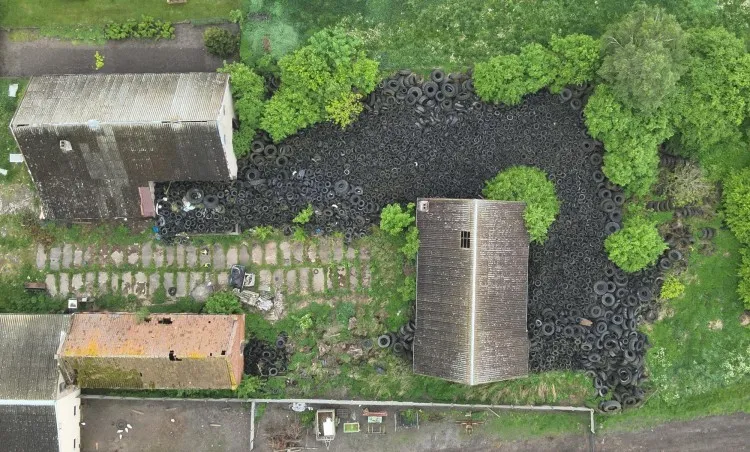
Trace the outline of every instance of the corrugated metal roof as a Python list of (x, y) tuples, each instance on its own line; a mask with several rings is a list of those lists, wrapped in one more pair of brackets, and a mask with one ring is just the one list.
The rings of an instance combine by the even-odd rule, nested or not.
[(72, 325), (62, 351), (62, 357), (155, 357), (167, 360), (171, 351), (177, 358), (192, 358), (227, 357), (231, 352), (234, 338), (238, 335), (243, 335), (244, 315), (167, 314), (159, 315), (150, 315), (147, 321), (138, 321), (134, 313), (78, 313), (73, 316)]
[(4, 452), (55, 452), (59, 450), (55, 406), (31, 406), (5, 405), (0, 407), (0, 449)]
[(0, 399), (23, 400), (53, 400), (56, 394), (58, 373), (55, 356), (61, 340), (61, 333), (68, 330), (71, 320), (69, 315), (36, 315), (6, 314), (0, 316)]
[[(427, 201), (428, 211), (417, 210), (417, 221), (420, 237), (417, 272), (416, 330), (414, 348), (414, 372), (469, 384), (477, 384), (524, 376), (528, 373), (528, 339), (526, 327), (529, 238), (523, 219), (524, 203), (480, 200), (418, 199), (418, 206)], [(468, 234), (469, 241), (462, 243), (462, 233)]]
[(229, 79), (227, 74), (215, 73), (181, 73), (177, 74), (103, 74), (81, 75), (52, 75), (32, 77), (23, 98), (11, 123), (12, 127), (23, 125), (86, 124), (92, 120), (101, 123), (133, 123), (195, 121), (213, 121), (217, 119)]

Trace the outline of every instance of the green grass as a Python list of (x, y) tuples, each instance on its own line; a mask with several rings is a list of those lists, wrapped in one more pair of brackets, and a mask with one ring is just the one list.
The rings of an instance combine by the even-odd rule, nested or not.
[(514, 412), (498, 411), (496, 415), (492, 413), (487, 414), (482, 431), (498, 437), (504, 441), (509, 441), (541, 436), (554, 436), (576, 432), (584, 433), (589, 429), (589, 413), (555, 413)]
[(138, 18), (143, 14), (157, 18), (174, 22), (196, 19), (229, 18), (229, 11), (240, 8), (240, 0), (189, 0), (186, 4), (170, 5), (164, 0), (0, 0), (0, 27), (47, 27), (68, 26), (78, 24), (87, 24), (91, 25), (102, 24), (112, 21), (119, 22), (134, 18)]
[[(652, 346), (647, 355), (647, 366), (652, 378), (647, 384), (650, 395), (646, 404), (640, 409), (627, 411), (620, 415), (601, 418), (604, 428), (637, 428), (651, 426), (657, 423), (708, 415), (750, 410), (750, 329), (740, 326), (738, 319), (743, 310), (736, 293), (739, 258), (739, 244), (729, 231), (718, 230), (714, 242), (716, 249), (712, 255), (702, 255), (697, 252), (691, 253), (689, 268), (680, 278), (686, 283), (686, 291), (682, 296), (668, 303), (664, 309), (675, 311), (673, 315), (655, 323), (648, 333)], [(709, 329), (709, 322), (719, 320), (724, 324), (721, 329)]]
[[(14, 78), (0, 78), (0, 168), (4, 168), (8, 170), (8, 176), (0, 176), (0, 181), (3, 183), (17, 181), (26, 170), (24, 164), (11, 164), (8, 162), (9, 154), (19, 152), (15, 142), (9, 130), (9, 124), (26, 85), (28, 79)], [(8, 96), (8, 87), (16, 83), (20, 84), (16, 99)]]

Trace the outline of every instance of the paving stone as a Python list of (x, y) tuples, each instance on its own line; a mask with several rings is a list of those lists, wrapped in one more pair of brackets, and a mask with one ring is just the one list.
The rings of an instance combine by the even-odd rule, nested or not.
[(316, 293), (323, 292), (325, 289), (325, 285), (324, 268), (315, 268), (311, 271), (313, 272), (312, 281), (312, 291)]
[(66, 296), (70, 293), (69, 280), (69, 274), (65, 273), (62, 273), (58, 276), (60, 277), (59, 290), (59, 294), (62, 296)]
[(151, 265), (153, 252), (152, 243), (148, 242), (143, 244), (141, 248), (141, 263), (143, 267), (147, 268)]
[(83, 250), (81, 249), (75, 249), (73, 253), (73, 267), (78, 268), (82, 267), (83, 259)]
[(226, 254), (226, 268), (228, 269), (235, 265), (239, 263), (238, 255), (238, 251), (237, 247), (230, 247)]
[(307, 256), (309, 261), (314, 263), (317, 262), (318, 256), (317, 248), (317, 244), (313, 242), (309, 242), (307, 248)]
[(273, 281), (272, 286), (279, 289), (282, 289), (284, 285), (284, 270), (282, 269), (276, 269), (273, 273)]
[(77, 295), (83, 289), (84, 285), (84, 275), (82, 274), (74, 274), (71, 279), (70, 285), (71, 287), (71, 291), (75, 294)]
[(68, 244), (63, 245), (62, 260), (62, 268), (67, 269), (71, 267), (73, 256), (73, 250), (72, 245)]
[(118, 250), (116, 250), (111, 253), (110, 257), (113, 265), (118, 267), (122, 265), (124, 256), (122, 251)]
[(50, 263), (49, 263), (51, 271), (59, 271), (60, 269), (62, 249), (58, 247), (55, 247), (50, 250)]
[(54, 274), (47, 274), (45, 278), (45, 282), (48, 291), (51, 296), (54, 297), (58, 295), (58, 290), (57, 286), (56, 275)]
[(175, 261), (177, 268), (184, 268), (186, 261), (186, 249), (184, 245), (180, 244), (175, 247)]
[(370, 251), (369, 247), (363, 246), (362, 245), (359, 249), (359, 257), (360, 261), (365, 262), (369, 261), (370, 259)]
[(132, 272), (126, 272), (122, 274), (122, 278), (121, 291), (123, 295), (128, 295), (135, 292), (134, 291), (132, 276)]
[(279, 248), (281, 251), (283, 263), (285, 265), (290, 265), (291, 263), (291, 245), (288, 241), (284, 241), (279, 244)]
[(168, 298), (169, 296), (169, 289), (172, 287), (176, 287), (175, 284), (175, 275), (172, 273), (164, 273), (163, 278), (163, 284), (166, 290)]
[(358, 289), (359, 282), (358, 279), (357, 274), (357, 270), (355, 266), (352, 266), (349, 270), (349, 286), (350, 290), (354, 291)]
[(165, 249), (165, 262), (166, 266), (170, 267), (174, 265), (175, 265), (175, 247), (173, 246), (167, 246)]
[(111, 292), (114, 294), (119, 293), (120, 289), (120, 275), (114, 272), (111, 276)]
[(192, 268), (196, 266), (198, 261), (197, 255), (197, 251), (195, 247), (191, 245), (185, 246), (185, 267)]
[(329, 240), (325, 239), (320, 239), (318, 246), (318, 253), (320, 262), (325, 263), (331, 263), (331, 244)]
[(263, 251), (261, 245), (256, 243), (252, 245), (251, 255), (252, 263), (257, 265), (261, 265), (263, 262)]
[(344, 244), (342, 238), (337, 238), (332, 241), (333, 261), (337, 263), (342, 262), (344, 254)]
[(299, 268), (299, 293), (304, 294), (309, 294), (309, 281), (310, 269), (306, 268)]
[(127, 257), (127, 261), (129, 265), (138, 265), (140, 261), (140, 257), (139, 253), (140, 249), (136, 246), (129, 246), (128, 249)]
[(165, 250), (163, 246), (159, 245), (155, 245), (153, 248), (153, 254), (152, 258), (155, 268), (159, 268), (163, 267), (164, 263)]
[(158, 273), (154, 273), (149, 276), (148, 287), (148, 292), (149, 296), (152, 296), (155, 292), (155, 291), (161, 287), (161, 275)]
[(83, 266), (87, 266), (92, 264), (93, 260), (93, 256), (95, 255), (95, 251), (93, 246), (88, 246), (83, 252), (82, 261), (81, 265)]
[(250, 255), (248, 251), (247, 246), (244, 245), (240, 247), (239, 252), (239, 263), (246, 266), (250, 264), (251, 260), (250, 259)]
[(202, 283), (203, 283), (204, 279), (204, 274), (201, 272), (191, 272), (190, 275), (190, 283), (188, 287), (189, 289), (189, 293), (192, 293), (193, 289)]
[(290, 293), (296, 293), (297, 289), (297, 271), (293, 269), (286, 272), (286, 291)]
[(84, 255), (84, 265), (88, 265), (95, 264), (99, 266), (107, 266), (108, 262), (107, 261), (109, 257), (109, 247), (106, 245), (97, 250), (92, 247), (90, 248), (92, 255), (87, 259), (86, 252)]
[(265, 263), (269, 265), (277, 265), (277, 244), (272, 241), (267, 243), (266, 242), (264, 249)]
[(199, 263), (201, 267), (206, 268), (206, 264), (211, 264), (211, 251), (209, 247), (205, 246), (198, 251), (198, 255)]
[(302, 263), (304, 260), (304, 242), (294, 241), (291, 246), (291, 252), (293, 259), (297, 263)]
[(334, 282), (336, 279), (336, 270), (332, 268), (328, 267), (327, 269), (326, 267), (326, 286), (327, 290), (331, 290), (334, 289)]
[(46, 264), (47, 256), (45, 250), (45, 249), (41, 244), (37, 246), (36, 263), (37, 268), (41, 270), (45, 268)]
[(354, 261), (356, 257), (356, 251), (355, 249), (351, 247), (347, 247), (346, 252), (346, 259), (351, 262), (352, 261)]
[(99, 272), (98, 275), (98, 293), (103, 294), (108, 292), (109, 290), (110, 283), (109, 278), (109, 274), (106, 272)]
[(86, 273), (85, 284), (85, 290), (87, 295), (93, 295), (94, 291), (94, 288), (96, 284), (96, 274), (93, 272), (88, 272)]
[(362, 275), (361, 282), (362, 287), (369, 287), (370, 285), (370, 281), (371, 277), (370, 270), (369, 266), (365, 265), (362, 271)]
[(259, 286), (271, 286), (272, 284), (272, 275), (270, 270), (269, 270), (264, 269), (259, 272)]
[(213, 251), (213, 268), (217, 270), (226, 269), (226, 256), (223, 247), (219, 244), (215, 244)]
[(134, 287), (134, 292), (137, 296), (141, 297), (145, 297), (147, 293), (147, 286), (148, 280), (146, 274), (142, 272), (137, 272), (134, 278), (135, 282)]
[(177, 275), (176, 284), (175, 286), (177, 290), (176, 297), (183, 297), (187, 295), (188, 285), (188, 274), (185, 272), (178, 272)]

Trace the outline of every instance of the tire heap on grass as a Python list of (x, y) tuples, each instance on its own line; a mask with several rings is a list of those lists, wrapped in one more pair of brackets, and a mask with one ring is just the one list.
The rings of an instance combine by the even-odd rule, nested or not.
[(254, 338), (249, 341), (244, 350), (244, 373), (252, 376), (269, 377), (273, 377), (284, 374), (287, 370), (289, 355), (287, 349), (287, 343), (288, 339), (286, 333), (281, 333), (277, 338), (274, 345)]
[[(516, 165), (536, 166), (547, 173), (562, 204), (558, 217), (549, 230), (546, 243), (530, 245), (528, 327), (531, 341), (530, 366), (536, 372), (558, 369), (582, 369), (588, 372), (601, 395), (612, 393), (627, 406), (642, 401), (643, 360), (648, 341), (635, 327), (658, 291), (657, 267), (626, 276), (610, 265), (603, 247), (603, 238), (621, 228), (623, 193), (601, 173), (602, 146), (587, 135), (580, 109), (591, 87), (576, 87), (558, 96), (543, 92), (528, 96), (516, 107), (489, 105), (478, 100), (468, 76), (435, 71), (427, 81), (406, 70), (383, 81), (380, 88), (365, 100), (366, 112), (344, 131), (331, 124), (318, 124), (276, 145), (260, 139), (253, 142), (250, 155), (239, 163), (239, 179), (231, 183), (176, 183), (157, 185), (160, 220), (165, 237), (180, 231), (195, 232), (228, 230), (235, 221), (243, 229), (269, 224), (292, 234), (291, 219), (310, 203), (315, 213), (305, 229), (314, 235), (342, 231), (348, 241), (364, 235), (378, 220), (381, 207), (394, 202), (413, 202), (419, 197), (477, 198), (486, 181), (503, 169)], [(194, 190), (200, 190), (204, 207), (184, 213), (179, 204)]]

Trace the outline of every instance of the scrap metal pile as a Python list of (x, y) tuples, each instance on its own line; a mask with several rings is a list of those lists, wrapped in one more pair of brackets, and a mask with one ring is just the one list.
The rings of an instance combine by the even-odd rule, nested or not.
[[(242, 229), (268, 224), (292, 233), (291, 219), (310, 203), (316, 212), (306, 228), (312, 233), (343, 232), (347, 240), (363, 236), (379, 219), (378, 214), (384, 205), (395, 202), (413, 202), (419, 197), (474, 198), (480, 195), (485, 181), (512, 165), (532, 165), (545, 171), (554, 184), (562, 206), (544, 245), (532, 244), (530, 254), (528, 324), (531, 341), (531, 370), (585, 369), (602, 395), (611, 392), (625, 405), (637, 404), (644, 396), (638, 387), (645, 377), (643, 363), (648, 340), (635, 326), (652, 310), (660, 282), (655, 268), (627, 276), (610, 265), (602, 245), (605, 237), (621, 228), (623, 193), (601, 173), (602, 148), (587, 135), (581, 109), (591, 88), (583, 85), (556, 95), (545, 92), (527, 96), (518, 107), (491, 106), (478, 100), (469, 77), (435, 71), (427, 81), (405, 70), (387, 79), (366, 99), (366, 111), (346, 131), (327, 123), (307, 129), (277, 145), (260, 140), (253, 142), (250, 155), (239, 162), (239, 180), (227, 184), (183, 182), (157, 185), (161, 232), (166, 238), (178, 232), (227, 231), (237, 222)], [(183, 206), (192, 198), (201, 207), (185, 212)]]

